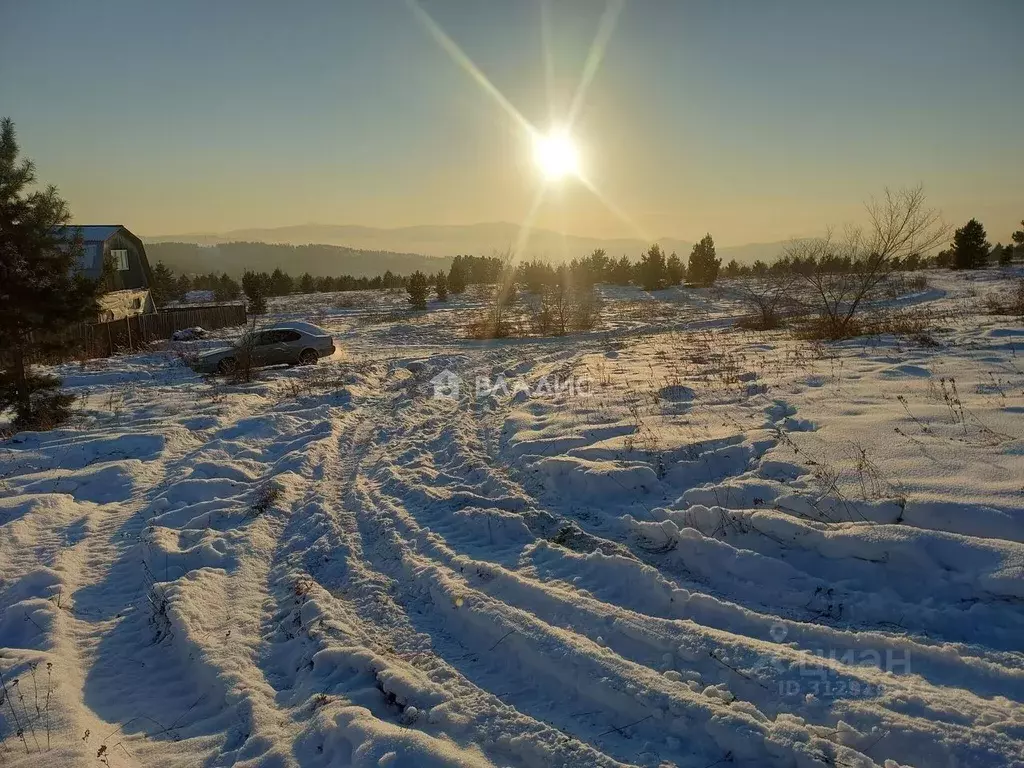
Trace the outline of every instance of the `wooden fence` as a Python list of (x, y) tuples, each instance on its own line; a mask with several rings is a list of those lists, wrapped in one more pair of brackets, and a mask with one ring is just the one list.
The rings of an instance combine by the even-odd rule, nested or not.
[(170, 339), (174, 331), (199, 326), (209, 331), (246, 324), (246, 306), (240, 303), (194, 307), (165, 309), (153, 314), (138, 315), (101, 323), (75, 325), (50, 342), (43, 340), (30, 354), (32, 362), (53, 363), (72, 358), (96, 358), (145, 349), (153, 341)]

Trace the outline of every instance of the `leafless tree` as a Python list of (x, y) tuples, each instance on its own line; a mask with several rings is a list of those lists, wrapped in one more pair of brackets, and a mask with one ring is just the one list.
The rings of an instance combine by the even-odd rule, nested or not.
[(790, 259), (812, 260), (814, 267), (803, 275), (803, 282), (809, 289), (809, 306), (820, 318), (822, 335), (832, 338), (846, 337), (854, 331), (856, 315), (874, 290), (888, 278), (894, 260), (916, 253), (925, 253), (948, 239), (949, 230), (937, 210), (926, 207), (923, 189), (919, 187), (894, 191), (886, 189), (883, 199), (873, 199), (866, 204), (868, 222), (866, 228), (848, 228), (842, 237), (838, 237), (830, 230), (825, 236), (791, 243), (785, 251)]
[(884, 200), (872, 199), (866, 205), (869, 220), (865, 245), (869, 253), (876, 254), (883, 260), (901, 259), (914, 253), (924, 254), (948, 240), (950, 229), (943, 221), (939, 210), (926, 207), (926, 198), (922, 186), (895, 190), (885, 189)]

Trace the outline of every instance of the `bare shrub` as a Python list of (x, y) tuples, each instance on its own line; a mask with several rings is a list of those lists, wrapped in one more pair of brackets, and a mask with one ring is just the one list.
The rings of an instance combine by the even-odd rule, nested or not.
[(862, 257), (859, 235), (850, 231), (844, 239), (836, 239), (831, 231), (823, 237), (801, 241), (787, 246), (788, 258), (806, 260), (815, 266), (802, 276), (802, 283), (808, 290), (804, 299), (808, 309), (817, 316), (810, 326), (812, 335), (818, 338), (843, 338), (853, 335), (857, 327), (856, 313), (870, 291), (886, 278), (888, 267), (882, 256), (871, 254)]
[(262, 486), (257, 490), (252, 504), (250, 508), (252, 516), (258, 516), (266, 513), (280, 498), (282, 494), (282, 490), (278, 485), (271, 483)]
[(572, 329), (578, 331), (591, 330), (597, 326), (600, 320), (602, 308), (602, 301), (592, 285), (578, 287), (575, 294), (575, 302), (570, 320)]
[(569, 332), (571, 319), (574, 309), (574, 291), (565, 279), (560, 279), (552, 284), (547, 284), (542, 287), (539, 310), (534, 317), (534, 331), (541, 335), (562, 336)]
[(368, 297), (360, 295), (342, 294), (335, 298), (333, 302), (334, 308), (341, 309), (345, 309), (362, 308), (368, 306)]
[(882, 292), (886, 298), (894, 299), (911, 294), (922, 292), (928, 288), (927, 276), (920, 274), (909, 274), (902, 272), (891, 272), (882, 285)]
[(1013, 288), (999, 293), (989, 293), (984, 300), (984, 308), (988, 314), (999, 315), (1009, 315), (1024, 316), (1024, 278), (1017, 279)]
[(535, 335), (542, 336), (546, 336), (552, 334), (552, 330), (556, 324), (553, 310), (549, 303), (542, 299), (539, 302), (535, 302), (533, 311), (529, 319), (530, 329)]
[(356, 381), (352, 366), (347, 363), (343, 365), (315, 366), (297, 371), (297, 375), (285, 379), (282, 387), (276, 391), (276, 396), (282, 401), (307, 397), (336, 396), (345, 392), (347, 387)]
[(255, 378), (256, 367), (254, 359), (254, 351), (258, 332), (254, 316), (249, 328), (242, 336), (237, 346), (233, 364), (228, 372), (230, 381), (235, 384), (251, 382)]
[(793, 287), (800, 277), (796, 273), (788, 270), (783, 272), (773, 273), (741, 279), (737, 284), (740, 295), (740, 300), (752, 314), (736, 324), (741, 327), (757, 330), (771, 330), (781, 326), (787, 309), (794, 310), (798, 305), (792, 298)]
[(872, 200), (866, 205), (868, 224), (866, 228), (848, 228), (841, 239), (829, 231), (825, 236), (796, 242), (787, 247), (787, 257), (812, 265), (803, 275), (803, 282), (809, 289), (808, 305), (818, 318), (812, 326), (814, 334), (824, 338), (838, 339), (856, 335), (859, 325), (857, 314), (869, 297), (890, 275), (894, 260), (933, 249), (948, 237), (948, 229), (937, 211), (926, 207), (923, 189), (919, 187), (894, 192), (886, 188), (883, 200)]
[(367, 313), (357, 316), (356, 321), (360, 326), (391, 323), (404, 321), (410, 318), (412, 310), (404, 309), (392, 309), (388, 310), (384, 309), (371, 309)]
[(923, 339), (927, 337), (927, 332), (934, 324), (934, 316), (925, 309), (908, 309), (906, 310), (880, 311), (866, 315), (861, 324), (861, 329), (864, 334), (879, 335), (885, 334)]
[(525, 335), (522, 323), (518, 317), (511, 316), (507, 309), (492, 307), (488, 312), (470, 321), (467, 327), (467, 335), (471, 338), (479, 340), (519, 337)]
[(540, 301), (530, 319), (531, 330), (538, 335), (563, 336), (573, 331), (580, 331), (592, 329), (599, 319), (601, 306), (599, 298), (591, 285), (571, 285), (565, 274), (562, 279), (543, 288)]

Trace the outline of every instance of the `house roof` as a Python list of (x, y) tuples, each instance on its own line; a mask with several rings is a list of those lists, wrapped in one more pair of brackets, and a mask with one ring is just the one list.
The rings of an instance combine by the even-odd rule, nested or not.
[(72, 225), (74, 226), (60, 227), (57, 228), (58, 233), (62, 235), (73, 236), (77, 231), (81, 232), (83, 239), (86, 243), (95, 242), (103, 243), (117, 232), (124, 229), (123, 225)]
[[(152, 281), (152, 276), (142, 241), (122, 225), (74, 225), (55, 228), (55, 233), (67, 243), (77, 234), (81, 234), (83, 246), (75, 269), (87, 277), (97, 279), (102, 277), (104, 272), (103, 256), (106, 242), (119, 233), (135, 244), (144, 279), (144, 284), (148, 286)], [(62, 247), (61, 243), (56, 247)]]
[(64, 239), (69, 239), (81, 232), (84, 247), (79, 257), (78, 270), (86, 276), (94, 279), (102, 276), (103, 270), (103, 244), (115, 234), (121, 231), (128, 231), (121, 225), (70, 225), (56, 228), (56, 233)]

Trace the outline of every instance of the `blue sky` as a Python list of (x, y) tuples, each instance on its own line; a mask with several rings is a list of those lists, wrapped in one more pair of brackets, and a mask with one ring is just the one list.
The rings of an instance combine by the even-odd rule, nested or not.
[[(345, 2), (69, 0), (0, 1), (0, 113), (15, 119), (24, 151), (36, 160), (41, 179), (59, 185), (80, 222), (118, 221), (146, 235), (318, 222), (391, 226), (523, 220), (540, 181), (524, 131), (436, 44), (404, 0)], [(727, 0), (705, 2), (626, 0), (575, 129), (586, 174), (624, 216), (615, 216), (581, 184), (566, 180), (549, 192), (537, 223), (581, 235), (698, 237), (709, 230), (724, 244), (783, 239), (858, 219), (865, 198), (889, 186), (921, 184), (951, 222), (980, 217), (993, 241), (1004, 240), (1024, 215), (1024, 2), (926, 0), (839, 2)], [(423, 0), (422, 5), (531, 124), (542, 127), (565, 115), (605, 5), (598, 0)], [(545, 17), (551, 49), (546, 68), (542, 30)]]

